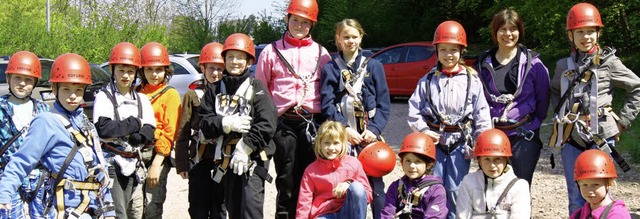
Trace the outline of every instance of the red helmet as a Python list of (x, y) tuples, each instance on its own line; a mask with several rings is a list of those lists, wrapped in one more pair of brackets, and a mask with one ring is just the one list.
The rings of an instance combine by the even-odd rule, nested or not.
[(612, 158), (606, 153), (600, 150), (596, 149), (591, 149), (585, 151), (578, 156), (575, 162), (574, 169), (574, 180), (590, 179), (599, 178), (617, 178), (617, 174), (615, 168)]
[(202, 48), (199, 59), (199, 64), (210, 63), (224, 64), (224, 57), (222, 57), (223, 45), (219, 43), (214, 42), (212, 43), (207, 44)]
[(120, 64), (124, 64), (139, 67), (141, 66), (141, 57), (139, 49), (135, 45), (128, 42), (121, 42), (115, 46), (112, 50), (109, 61), (109, 65)]
[(85, 84), (89, 85), (92, 84), (91, 73), (90, 67), (87, 61), (81, 56), (77, 54), (71, 53), (67, 53), (61, 55), (55, 59), (52, 65), (51, 70), (49, 81), (51, 83), (57, 83), (61, 82), (76, 83)]
[(477, 138), (474, 151), (474, 156), (488, 156), (507, 157), (511, 157), (512, 155), (510, 142), (506, 134), (502, 131), (498, 129), (491, 129), (483, 131)]
[(375, 177), (381, 177), (391, 172), (394, 168), (396, 164), (396, 157), (394, 151), (390, 148), (388, 144), (380, 141), (369, 144), (363, 149), (358, 156), (358, 159), (362, 164), (364, 170), (367, 175)]
[(249, 36), (245, 34), (241, 33), (234, 33), (226, 38), (222, 52), (222, 55), (224, 58), (226, 51), (231, 50), (237, 50), (245, 52), (249, 55), (249, 58), (253, 59), (255, 62), (255, 47), (253, 42)]
[(434, 36), (433, 44), (435, 45), (441, 43), (448, 43), (461, 45), (467, 48), (466, 34), (464, 29), (461, 24), (455, 21), (445, 21), (440, 24), (436, 29)]
[(17, 74), (27, 76), (35, 77), (39, 79), (41, 78), (41, 65), (40, 61), (36, 55), (30, 52), (26, 51), (20, 51), (12, 55), (7, 65), (6, 74)]
[(600, 14), (597, 8), (591, 4), (587, 3), (578, 3), (571, 8), (567, 16), (566, 23), (566, 30), (571, 30), (583, 27), (603, 27), (603, 26)]
[(166, 47), (159, 43), (155, 42), (149, 42), (142, 47), (141, 52), (141, 63), (142, 67), (155, 66), (170, 66), (169, 56)]
[(422, 155), (430, 158), (434, 160), (436, 159), (435, 145), (431, 137), (426, 134), (419, 132), (415, 132), (405, 136), (403, 141), (399, 153), (400, 156), (404, 153), (414, 153)]
[(316, 1), (317, 0), (292, 0), (289, 5), (287, 9), (287, 13), (289, 14), (293, 14), (314, 21), (312, 22), (317, 22), (318, 9), (318, 5)]

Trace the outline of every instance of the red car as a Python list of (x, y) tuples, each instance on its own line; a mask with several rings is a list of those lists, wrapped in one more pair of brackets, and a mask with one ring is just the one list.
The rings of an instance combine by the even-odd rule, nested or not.
[[(390, 94), (392, 96), (411, 96), (415, 89), (420, 78), (430, 71), (437, 64), (437, 57), (435, 54), (435, 48), (430, 40), (425, 42), (414, 42), (394, 45), (387, 47), (371, 56), (382, 63), (385, 72)], [(473, 64), (474, 60), (470, 59), (465, 61), (468, 64)]]

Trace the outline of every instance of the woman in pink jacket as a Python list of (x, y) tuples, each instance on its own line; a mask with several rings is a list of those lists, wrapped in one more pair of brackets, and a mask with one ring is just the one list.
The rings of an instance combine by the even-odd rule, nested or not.
[(331, 121), (327, 121), (320, 126), (314, 149), (317, 159), (307, 167), (302, 178), (298, 199), (296, 213), (296, 218), (343, 218), (360, 219), (366, 217), (367, 205), (372, 199), (372, 191), (364, 171), (360, 162), (354, 157), (346, 155), (348, 149), (347, 138), (345, 128), (340, 122)]

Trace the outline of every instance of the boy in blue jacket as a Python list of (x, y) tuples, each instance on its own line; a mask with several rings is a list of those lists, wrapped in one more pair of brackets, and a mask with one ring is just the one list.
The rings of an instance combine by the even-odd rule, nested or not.
[(52, 90), (56, 97), (53, 109), (49, 112), (38, 114), (33, 120), (24, 141), (24, 146), (15, 154), (7, 165), (0, 181), (0, 210), (10, 210), (12, 197), (15, 192), (36, 164), (40, 162), (46, 169), (52, 173), (49, 181), (45, 184), (48, 190), (45, 213), (54, 210), (58, 219), (67, 218), (116, 218), (110, 192), (111, 181), (106, 173), (107, 165), (103, 156), (97, 133), (93, 125), (83, 113), (81, 105), (86, 88), (91, 82), (91, 73), (90, 68), (86, 60), (77, 54), (68, 53), (60, 56), (54, 61), (49, 82), (52, 83)]

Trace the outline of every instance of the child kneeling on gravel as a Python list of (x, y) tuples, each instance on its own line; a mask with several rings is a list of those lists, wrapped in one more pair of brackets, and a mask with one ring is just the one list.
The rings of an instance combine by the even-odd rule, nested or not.
[(503, 131), (496, 129), (490, 129), (483, 132), (477, 137), (474, 154), (477, 158), (480, 169), (474, 173), (470, 173), (462, 180), (458, 196), (457, 210), (456, 214), (457, 218), (463, 219), (470, 218), (531, 218), (531, 200), (528, 182), (527, 181), (516, 177), (512, 167), (509, 163), (509, 160), (512, 155), (510, 141)]
[(401, 163), (405, 176), (391, 184), (387, 191), (385, 205), (381, 213), (382, 218), (386, 219), (401, 218), (446, 218), (448, 213), (446, 191), (439, 176), (432, 175), (432, 171), (435, 164), (436, 152), (435, 146), (429, 135), (419, 132), (415, 132), (406, 136), (403, 141), (399, 154), (401, 159)]
[(372, 190), (366, 175), (361, 164), (357, 158), (347, 155), (349, 145), (347, 143), (347, 133), (344, 126), (340, 122), (332, 121), (326, 121), (318, 128), (318, 135), (315, 141), (314, 149), (317, 159), (306, 168), (302, 178), (301, 182), (296, 211), (296, 218), (339, 218), (362, 219), (366, 218), (367, 205), (372, 199)]
[(618, 218), (622, 219), (631, 218), (623, 200), (616, 200), (614, 201), (610, 192), (616, 184), (615, 179), (617, 175), (613, 161), (611, 157), (603, 151), (596, 149), (591, 149), (582, 153), (577, 157), (574, 168), (574, 178), (581, 194), (583, 198), (587, 201), (581, 209), (577, 210), (571, 215), (571, 219), (602, 218)]

